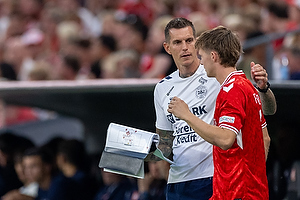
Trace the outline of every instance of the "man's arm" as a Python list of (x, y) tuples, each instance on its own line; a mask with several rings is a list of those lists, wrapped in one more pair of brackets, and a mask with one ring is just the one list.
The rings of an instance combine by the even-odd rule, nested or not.
[[(173, 131), (162, 130), (160, 129), (156, 129), (156, 133), (160, 136), (160, 140), (159, 143), (158, 148), (163, 152), (164, 156), (171, 160), (173, 160), (172, 147), (174, 137), (173, 135)], [(145, 161), (157, 161), (161, 160), (161, 159), (151, 153), (145, 158)]]
[(254, 81), (255, 81), (257, 90), (261, 99), (262, 104), (262, 108), (264, 115), (271, 115), (275, 114), (276, 110), (277, 110), (277, 106), (275, 97), (268, 85), (268, 75), (265, 69), (260, 65), (253, 62), (251, 62), (251, 76)]
[(269, 150), (270, 142), (271, 140), (268, 133), (267, 127), (266, 127), (262, 129), (263, 133), (264, 146), (265, 150), (265, 155), (267, 161), (267, 158)]
[(277, 107), (276, 100), (274, 95), (270, 88), (269, 87), (266, 93), (258, 91), (258, 93), (260, 97), (262, 104), (262, 108), (264, 116), (265, 115), (274, 115), (276, 113)]
[(236, 134), (233, 131), (216, 126), (208, 124), (190, 112), (190, 111), (187, 104), (182, 100), (177, 97), (173, 97), (169, 105), (168, 112), (169, 112), (173, 114), (180, 119), (186, 121), (193, 130), (205, 140), (210, 143), (214, 145), (219, 147), (224, 150), (228, 150), (233, 144), (236, 138)]

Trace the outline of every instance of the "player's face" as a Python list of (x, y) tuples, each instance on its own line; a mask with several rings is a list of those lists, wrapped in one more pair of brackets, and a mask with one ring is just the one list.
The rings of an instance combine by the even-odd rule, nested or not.
[(206, 71), (208, 77), (214, 77), (215, 75), (215, 71), (213, 65), (212, 52), (208, 51), (204, 51), (203, 49), (199, 49), (198, 52), (198, 57), (200, 60), (200, 62), (204, 67)]
[(188, 27), (177, 29), (174, 28), (169, 30), (170, 34), (170, 42), (168, 43), (164, 43), (164, 46), (166, 50), (173, 58), (179, 70), (183, 67), (188, 67), (193, 66), (193, 64), (197, 65), (198, 68), (198, 61), (195, 46), (195, 39), (193, 35), (193, 31), (191, 27), (188, 26)]

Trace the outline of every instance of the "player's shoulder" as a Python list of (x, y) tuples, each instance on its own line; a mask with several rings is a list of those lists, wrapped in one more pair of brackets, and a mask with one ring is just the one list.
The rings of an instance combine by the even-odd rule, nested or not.
[(245, 85), (249, 85), (249, 83), (251, 83), (246, 77), (244, 73), (241, 71), (235, 71), (228, 75), (227, 77), (221, 86), (223, 91), (227, 92), (228, 94), (231, 91), (237, 90), (241, 90), (241, 89), (245, 88)]
[(174, 72), (169, 75), (168, 75), (162, 79), (157, 83), (155, 87), (156, 89), (159, 88), (164, 88), (170, 86), (168, 85), (173, 84), (176, 82), (176, 78), (177, 76), (178, 78), (179, 74), (178, 70)]

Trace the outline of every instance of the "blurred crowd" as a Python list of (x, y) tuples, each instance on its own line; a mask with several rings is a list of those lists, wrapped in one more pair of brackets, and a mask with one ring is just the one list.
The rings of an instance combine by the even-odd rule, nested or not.
[[(281, 33), (292, 30), (297, 30), (300, 22), (300, 2), (296, 0), (155, 0), (151, 1), (143, 0), (43, 0), (0, 0), (0, 52), (1, 76), (3, 80), (66, 80), (110, 78), (161, 78), (177, 69), (173, 60), (164, 50), (162, 44), (164, 40), (164, 27), (169, 20), (174, 17), (184, 17), (190, 19), (194, 24), (198, 35), (204, 30), (220, 25), (226, 26), (237, 32), (242, 42), (251, 38), (272, 33)], [(298, 34), (291, 34), (273, 41), (272, 47), (274, 52), (273, 66), (274, 80), (300, 79), (300, 71), (297, 65), (300, 46)], [(250, 69), (248, 60), (254, 60), (266, 67), (266, 56), (263, 44), (246, 50), (237, 68), (244, 70), (247, 75)]]
[(77, 139), (67, 139), (60, 137), (56, 137), (42, 145), (38, 146), (33, 143), (29, 138), (17, 135), (11, 132), (5, 132), (0, 135), (0, 199), (3, 200), (155, 200), (164, 200), (169, 167), (169, 163), (165, 161), (151, 162), (145, 164), (145, 179), (138, 179), (132, 178), (122, 175), (106, 172), (99, 168), (95, 169), (97, 165), (93, 161), (99, 161), (99, 158), (95, 159), (87, 153), (83, 142)]

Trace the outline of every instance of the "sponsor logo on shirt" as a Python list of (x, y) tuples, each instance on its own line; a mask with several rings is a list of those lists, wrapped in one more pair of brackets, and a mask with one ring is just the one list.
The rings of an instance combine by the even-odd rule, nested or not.
[(207, 113), (206, 109), (206, 105), (201, 105), (203, 106), (199, 105), (201, 106), (196, 106), (191, 108), (191, 111), (194, 115), (199, 116)]
[(223, 122), (232, 123), (234, 123), (235, 119), (235, 117), (225, 116), (223, 116), (219, 118), (219, 124)]
[[(200, 104), (200, 106), (196, 106), (191, 108), (191, 112), (195, 115), (198, 116), (208, 113), (206, 110), (206, 105), (201, 106)], [(172, 114), (171, 113), (167, 115), (166, 116), (168, 121), (173, 124), (177, 121), (181, 120), (177, 118)]]
[(173, 124), (175, 123), (175, 120), (173, 115), (172, 114), (168, 114), (167, 117), (168, 121)]
[(190, 133), (189, 133), (176, 136), (174, 140), (174, 145), (177, 146), (181, 144), (187, 143), (191, 143), (196, 142), (198, 141), (198, 137), (200, 137), (194, 132)]
[(199, 137), (189, 125), (183, 125), (185, 126), (176, 127), (176, 129), (173, 134), (175, 136), (174, 143), (175, 146), (186, 143), (190, 143), (197, 142)]

